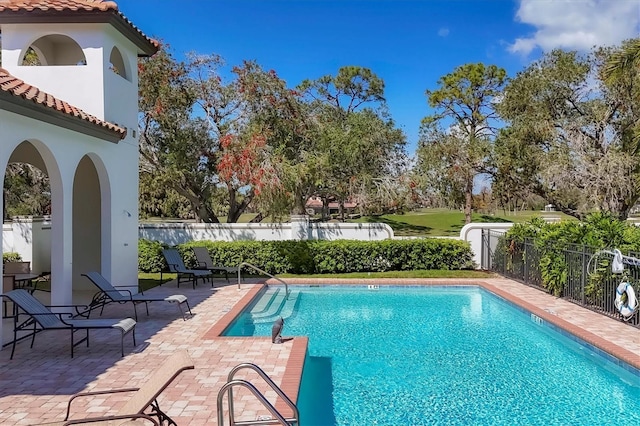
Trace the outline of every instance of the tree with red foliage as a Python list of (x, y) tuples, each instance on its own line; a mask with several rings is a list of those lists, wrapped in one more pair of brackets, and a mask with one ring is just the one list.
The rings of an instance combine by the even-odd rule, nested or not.
[(250, 110), (248, 126), (252, 133), (264, 137), (265, 145), (269, 152), (269, 168), (265, 169), (268, 185), (263, 184), (261, 195), (257, 205), (262, 213), (278, 216), (289, 213), (298, 214), (306, 214), (306, 202), (315, 189), (318, 180), (317, 153), (315, 147), (317, 142), (318, 124), (310, 113), (309, 106), (296, 90), (289, 89), (284, 80), (280, 79), (274, 70), (264, 71), (256, 62), (246, 62), (233, 70), (238, 74), (239, 89), (243, 94)]
[[(264, 137), (252, 123), (256, 108), (241, 78), (247, 79), (252, 70), (241, 67), (233, 69), (237, 77), (227, 83), (221, 76), (222, 59), (218, 56), (189, 54), (185, 62), (176, 61), (165, 46), (151, 58), (141, 60), (139, 66), (140, 88), (139, 100), (141, 112), (140, 121), (141, 193), (149, 196), (145, 182), (154, 181), (154, 186), (169, 188), (188, 201), (194, 218), (204, 222), (219, 222), (218, 212), (227, 212), (227, 222), (236, 222), (260, 192), (273, 181)], [(148, 196), (149, 211), (163, 211), (156, 206), (164, 201), (157, 198), (155, 207), (150, 201), (154, 197)]]

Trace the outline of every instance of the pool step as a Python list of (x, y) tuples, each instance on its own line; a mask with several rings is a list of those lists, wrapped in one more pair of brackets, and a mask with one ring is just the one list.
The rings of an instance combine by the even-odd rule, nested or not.
[(257, 303), (250, 311), (252, 318), (257, 318), (272, 315), (274, 311), (277, 311), (283, 303), (285, 297), (285, 293), (284, 289), (269, 287)]
[(268, 308), (259, 312), (251, 311), (253, 324), (265, 323), (269, 323), (274, 321), (281, 316), (284, 320), (288, 318), (293, 314), (299, 295), (299, 290), (291, 290), (287, 299), (285, 289), (278, 289), (279, 291), (270, 298), (270, 303), (268, 303)]
[(280, 292), (280, 288), (274, 287), (269, 287), (258, 301), (251, 310), (250, 312), (252, 316), (258, 316), (266, 314), (269, 310), (275, 299)]

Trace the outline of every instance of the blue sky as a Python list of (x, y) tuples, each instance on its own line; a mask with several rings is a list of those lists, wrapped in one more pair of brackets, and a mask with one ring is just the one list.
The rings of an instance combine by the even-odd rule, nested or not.
[(426, 89), (435, 89), (439, 78), (465, 63), (480, 62), (501, 66), (512, 76), (546, 51), (558, 47), (586, 52), (592, 45), (612, 45), (640, 34), (640, 0), (180, 0), (116, 0), (121, 12), (146, 34), (169, 43), (175, 56), (180, 58), (188, 51), (221, 54), (230, 68), (245, 59), (256, 60), (264, 69), (273, 69), (293, 87), (305, 79), (314, 79), (327, 74), (335, 75), (341, 66), (356, 65), (369, 68), (385, 81), (385, 95), (392, 117), (408, 136), (408, 152), (413, 153), (417, 142), (420, 120), (430, 113), (424, 93)]

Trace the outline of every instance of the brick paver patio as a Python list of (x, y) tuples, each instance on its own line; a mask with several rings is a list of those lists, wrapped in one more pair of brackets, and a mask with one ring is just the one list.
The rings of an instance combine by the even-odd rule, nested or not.
[[(272, 344), (270, 338), (251, 338), (218, 337), (224, 328), (260, 289), (261, 285), (244, 283), (241, 288), (218, 279), (214, 288), (202, 283), (195, 290), (185, 284), (178, 290), (172, 282), (151, 290), (149, 294), (166, 295), (180, 293), (188, 296), (194, 316), (186, 321), (181, 318), (175, 306), (157, 302), (149, 305), (150, 317), (139, 309), (140, 320), (136, 328), (137, 346), (133, 346), (131, 339), (125, 337), (125, 358), (120, 357), (120, 340), (117, 332), (95, 331), (91, 333), (91, 347), (77, 346), (75, 358), (70, 358), (68, 333), (55, 331), (38, 334), (33, 350), (26, 341), (18, 344), (14, 359), (9, 361), (10, 347), (0, 351), (0, 425), (30, 425), (63, 420), (69, 396), (77, 392), (141, 386), (150, 372), (175, 350), (186, 349), (194, 361), (195, 369), (183, 372), (159, 399), (160, 405), (179, 425), (217, 425), (217, 395), (232, 367), (245, 361), (259, 365), (295, 402), (307, 344), (306, 337), (296, 337), (281, 344)], [(640, 368), (640, 334), (637, 329), (505, 278), (481, 280), (384, 280), (396, 284), (478, 284), (530, 310), (540, 317), (578, 335), (590, 343)], [(74, 418), (114, 413), (126, 400), (126, 395), (120, 394), (80, 401), (74, 408)], [(238, 419), (249, 420), (268, 413), (247, 391), (240, 389), (235, 394), (234, 403)], [(104, 317), (132, 316), (132, 305), (110, 305), (105, 311)], [(277, 396), (250, 372), (242, 372), (237, 377), (250, 379), (273, 402)], [(276, 407), (282, 410), (282, 401), (277, 401)], [(283, 408), (285, 416), (292, 415)], [(301, 283), (305, 280), (288, 280)]]

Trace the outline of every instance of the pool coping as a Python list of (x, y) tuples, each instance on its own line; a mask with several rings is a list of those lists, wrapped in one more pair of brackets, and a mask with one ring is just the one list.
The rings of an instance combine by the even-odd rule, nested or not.
[[(640, 372), (640, 355), (595, 334), (561, 317), (554, 312), (550, 312), (509, 292), (486, 280), (472, 279), (377, 279), (374, 284), (382, 286), (477, 286), (533, 314), (552, 325), (569, 334), (569, 337), (576, 337), (611, 357), (613, 361), (620, 360)], [(295, 336), (290, 338), (292, 345), (290, 355), (287, 361), (281, 385), (281, 390), (295, 402), (297, 402), (308, 343), (308, 338), (304, 336)], [(235, 319), (253, 300), (260, 293), (264, 287), (259, 285), (252, 288), (215, 324), (203, 336), (204, 340), (236, 338), (222, 335)], [(288, 285), (350, 285), (361, 286), (373, 284), (373, 279), (337, 279), (297, 278), (287, 280)], [(258, 283), (269, 285), (282, 285), (278, 280), (271, 279)], [(517, 284), (538, 292), (547, 297), (555, 298), (551, 295), (517, 282)], [(276, 409), (285, 408), (284, 402), (278, 399)], [(251, 337), (252, 339), (269, 340), (269, 337)], [(575, 308), (589, 311), (584, 308), (575, 304)], [(603, 319), (616, 321), (603, 315)]]
[[(294, 336), (293, 338), (285, 337), (285, 344), (291, 342), (291, 349), (280, 386), (281, 390), (295, 403), (297, 403), (303, 368), (308, 346), (308, 337), (304, 336)], [(258, 285), (254, 285), (227, 313), (202, 336), (203, 340), (213, 340), (238, 339), (238, 337), (226, 336), (222, 335), (235, 319), (252, 301), (259, 293), (263, 290), (264, 286)], [(278, 398), (275, 405), (276, 409), (281, 412), (288, 411), (288, 407), (285, 402)], [(254, 337), (250, 338), (263, 341), (265, 340), (270, 341), (269, 337)]]

